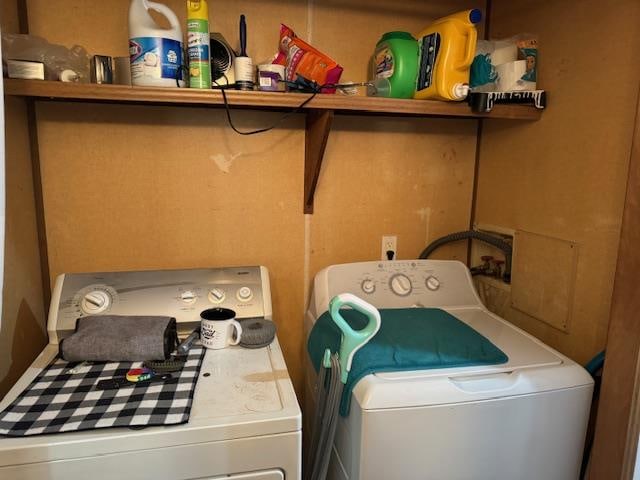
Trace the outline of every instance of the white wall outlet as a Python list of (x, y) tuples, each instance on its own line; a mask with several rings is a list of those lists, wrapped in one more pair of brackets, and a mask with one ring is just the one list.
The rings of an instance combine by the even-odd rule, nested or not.
[(381, 260), (395, 260), (397, 255), (397, 235), (386, 235), (382, 237), (381, 250)]

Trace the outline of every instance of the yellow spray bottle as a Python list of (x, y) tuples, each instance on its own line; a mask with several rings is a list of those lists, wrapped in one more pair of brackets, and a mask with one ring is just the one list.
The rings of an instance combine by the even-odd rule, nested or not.
[(189, 63), (189, 84), (190, 88), (211, 89), (211, 84), (210, 48), (208, 10), (207, 0), (187, 0), (187, 48)]
[(469, 88), (469, 69), (475, 54), (477, 38), (477, 31), (475, 25), (480, 22), (482, 15), (480, 10), (474, 9), (460, 12), (438, 19), (418, 35), (419, 51), (419, 65), (416, 92), (413, 98), (422, 99), (453, 100), (458, 101), (466, 98)]

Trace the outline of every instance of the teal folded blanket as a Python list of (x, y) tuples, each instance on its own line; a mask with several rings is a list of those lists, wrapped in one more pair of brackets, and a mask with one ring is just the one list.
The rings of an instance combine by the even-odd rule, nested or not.
[[(346, 384), (343, 391), (340, 407), (340, 415), (348, 416), (352, 391), (358, 381), (369, 373), (447, 368), (507, 363), (508, 357), (486, 338), (469, 326), (443, 310), (431, 308), (408, 308), (406, 309), (381, 309), (381, 327), (377, 334), (362, 348), (355, 354)], [(309, 336), (307, 348), (314, 367), (318, 371), (326, 347), (333, 352), (339, 351), (341, 332), (332, 319), (329, 312), (325, 312), (316, 322)], [(367, 318), (356, 310), (342, 309), (341, 313), (350, 326), (356, 330), (361, 329), (367, 324)]]

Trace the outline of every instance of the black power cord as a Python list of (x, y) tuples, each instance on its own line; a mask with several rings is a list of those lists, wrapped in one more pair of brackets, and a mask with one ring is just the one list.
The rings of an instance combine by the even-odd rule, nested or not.
[(227, 118), (227, 122), (233, 131), (240, 135), (245, 135), (245, 136), (263, 133), (271, 130), (275, 128), (288, 118), (295, 114), (299, 113), (309, 102), (315, 98), (319, 91), (315, 91), (299, 105), (290, 111), (281, 116), (277, 121), (270, 126), (254, 130), (246, 131), (239, 130), (234, 124), (231, 115), (231, 111), (225, 90), (229, 88), (234, 88), (236, 85), (221, 86), (214, 88), (221, 90)]
[(279, 118), (275, 123), (268, 127), (250, 131), (241, 131), (234, 125), (231, 117), (230, 106), (225, 91), (226, 89), (235, 88), (235, 84), (229, 86), (227, 76), (222, 74), (227, 81), (227, 85), (220, 85), (216, 82), (216, 86), (212, 89), (220, 89), (222, 94), (227, 116), (228, 123), (234, 132), (241, 135), (252, 135), (266, 132), (275, 128), (286, 119), (295, 114), (300, 113), (305, 106), (315, 98), (317, 94), (322, 92), (323, 89), (348, 88), (353, 88), (359, 86), (368, 86), (369, 82), (340, 84), (327, 84), (319, 85), (315, 82), (306, 81), (302, 84), (300, 81), (294, 82), (283, 81), (290, 89), (297, 90), (303, 93), (308, 93), (312, 94), (296, 107)]
[[(291, 89), (297, 90), (303, 93), (310, 93), (310, 95), (299, 105), (283, 115), (274, 123), (271, 126), (249, 131), (244, 131), (240, 130), (234, 125), (231, 114), (231, 108), (225, 90), (230, 89), (235, 89), (235, 83), (230, 85), (227, 76), (222, 72), (222, 76), (226, 81), (228, 85), (221, 85), (214, 80), (215, 85), (212, 89), (221, 91), (226, 113), (227, 121), (232, 130), (237, 134), (247, 136), (263, 133), (274, 129), (278, 126), (285, 120), (293, 115), (301, 112), (304, 107), (316, 97), (323, 89), (342, 88), (346, 88), (369, 85), (366, 82), (357, 84), (328, 84), (318, 85), (317, 83), (305, 81), (304, 83), (284, 81)], [(180, 65), (178, 72), (184, 71), (188, 72), (186, 65)], [(180, 88), (179, 80), (180, 74), (176, 73), (176, 86)]]

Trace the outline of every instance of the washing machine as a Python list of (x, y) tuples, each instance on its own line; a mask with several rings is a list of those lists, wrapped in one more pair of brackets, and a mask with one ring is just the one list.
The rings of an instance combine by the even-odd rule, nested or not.
[[(301, 413), (277, 338), (269, 346), (257, 349), (237, 347), (206, 351), (195, 390), (189, 421), (182, 425), (139, 428), (110, 428), (17, 438), (0, 437), (0, 478), (16, 480), (39, 479), (164, 479), (299, 480), (301, 473)], [(57, 355), (59, 341), (73, 332), (77, 318), (89, 314), (138, 315), (160, 315), (176, 317), (180, 337), (186, 337), (199, 323), (199, 313), (206, 308), (218, 306), (234, 309), (238, 318), (272, 318), (271, 294), (268, 271), (265, 267), (242, 267), (183, 270), (69, 274), (58, 276), (53, 292), (48, 324), (49, 344), (0, 403), (0, 410), (4, 410)]]
[[(353, 390), (349, 415), (339, 420), (329, 468), (329, 479), (370, 480), (395, 479), (466, 480), (577, 480), (579, 473), (593, 389), (593, 380), (581, 366), (486, 309), (474, 289), (469, 271), (464, 264), (454, 261), (416, 260), (355, 263), (331, 266), (318, 273), (313, 284), (311, 301), (305, 318), (305, 329), (308, 334), (317, 318), (327, 311), (330, 299), (338, 293), (352, 293), (379, 308), (435, 307), (445, 310), (483, 335), (509, 357), (504, 364), (370, 374), (359, 381)], [(306, 355), (305, 427), (313, 416), (316, 373)]]

